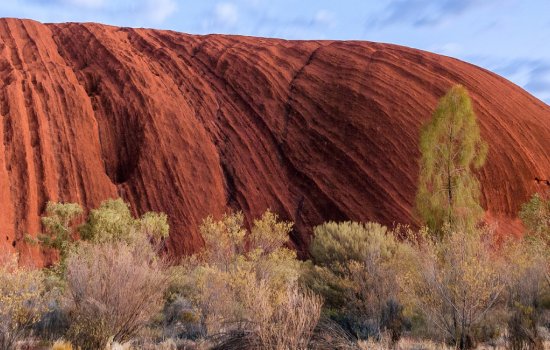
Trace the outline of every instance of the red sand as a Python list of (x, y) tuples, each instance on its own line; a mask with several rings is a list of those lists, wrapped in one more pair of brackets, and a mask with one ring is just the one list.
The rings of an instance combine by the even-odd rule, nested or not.
[(461, 83), (470, 90), (483, 134), (491, 147), (487, 163), (479, 175), (482, 182), (483, 204), (502, 231), (518, 231), (517, 211), (533, 192), (545, 189), (534, 178), (550, 178), (550, 107), (510, 82), (490, 72), (458, 60), (400, 46), (362, 42), (294, 41), (216, 35), (197, 36), (165, 31), (119, 28), (94, 24), (45, 25), (31, 21), (1, 19), (0, 24), (0, 117), (0, 249), (16, 249), (29, 262), (44, 263), (40, 250), (23, 242), (25, 233), (36, 234), (40, 229), (39, 218), (47, 200), (78, 202), (88, 208), (98, 205), (104, 198), (121, 196), (131, 203), (138, 214), (151, 209), (168, 213), (172, 229), (169, 248), (174, 255), (194, 251), (202, 244), (196, 228), (207, 214), (218, 216), (231, 209), (243, 210), (248, 220), (262, 213), (268, 207), (296, 223), (292, 238), (299, 251), (307, 246), (312, 226), (327, 220), (375, 220), (390, 225), (394, 222), (416, 223), (412, 210), (416, 185), (419, 153), (417, 143), (420, 125), (430, 116), (438, 100), (453, 84)]

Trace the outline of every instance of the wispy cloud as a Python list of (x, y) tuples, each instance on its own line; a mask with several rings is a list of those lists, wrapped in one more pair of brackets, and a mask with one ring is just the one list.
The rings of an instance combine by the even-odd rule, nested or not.
[(321, 10), (317, 11), (312, 21), (311, 20), (311, 25), (317, 25), (330, 27), (334, 27), (336, 24), (336, 19), (334, 15), (334, 14), (329, 11), (325, 10)]
[(17, 5), (12, 5), (8, 7), (14, 8), (18, 7), (28, 13), (33, 14), (38, 13), (42, 19), (49, 20), (49, 18), (64, 17), (72, 17), (73, 20), (80, 21), (90, 18), (99, 18), (107, 20), (111, 19), (120, 21), (120, 19), (128, 23), (139, 23), (144, 22), (161, 23), (176, 12), (178, 0), (19, 0)]
[(517, 83), (525, 89), (538, 97), (545, 102), (550, 103), (550, 63), (544, 60), (534, 59), (516, 59), (501, 65), (496, 65), (492, 70), (498, 74), (500, 74)]
[(453, 57), (457, 57), (458, 56), (463, 52), (463, 48), (461, 44), (454, 42), (449, 42), (442, 45), (438, 45), (428, 48), (428, 51), (434, 52), (439, 54)]
[(177, 9), (177, 3), (173, 0), (148, 0), (148, 2), (146, 5), (147, 13), (149, 13), (151, 19), (157, 23), (161, 23), (165, 21), (169, 17), (175, 13)]
[(242, 20), (239, 8), (233, 2), (223, 2), (215, 4), (215, 6), (207, 11), (202, 15), (201, 26), (202, 32), (214, 32), (218, 33), (234, 31), (237, 27), (240, 20)]
[(246, 0), (244, 1), (220, 2), (213, 6), (203, 14), (201, 22), (201, 31), (204, 33), (226, 33), (239, 32), (239, 34), (274, 37), (282, 37), (290, 39), (301, 39), (313, 36), (323, 38), (323, 29), (332, 28), (336, 25), (337, 21), (335, 15), (330, 11), (323, 9), (292, 16), (293, 15), (282, 16), (266, 9), (263, 5), (265, 0)]
[(437, 1), (427, 0), (391, 0), (381, 13), (379, 13), (367, 20), (367, 27), (381, 27), (396, 24), (408, 23), (416, 27), (435, 26), (440, 24), (445, 21), (463, 14), (479, 5), (481, 1), (471, 0), (441, 0)]
[(94, 8), (100, 8), (105, 6), (106, 2), (105, 0), (64, 0), (65, 3), (69, 5), (73, 5), (81, 7)]
[(215, 16), (215, 21), (225, 26), (232, 26), (237, 23), (239, 19), (239, 15), (238, 10), (236, 5), (232, 3), (221, 3), (216, 5), (214, 12)]

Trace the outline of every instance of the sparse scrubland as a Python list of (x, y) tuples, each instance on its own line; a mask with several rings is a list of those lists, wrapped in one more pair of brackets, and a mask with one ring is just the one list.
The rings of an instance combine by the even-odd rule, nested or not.
[(242, 213), (228, 214), (220, 218), (207, 217), (199, 228), (205, 245), (201, 252), (178, 261), (167, 258), (162, 245), (169, 232), (167, 216), (150, 212), (136, 219), (122, 199), (106, 201), (86, 215), (78, 204), (48, 203), (43, 219), (44, 233), (28, 240), (59, 253), (59, 263), (40, 271), (18, 267), (16, 256), (3, 256), (0, 265), (0, 349), (14, 349), (25, 342), (36, 348), (69, 349), (400, 349), (544, 349), (550, 339), (550, 194), (535, 194), (518, 213), (527, 228), (522, 238), (496, 236), (491, 226), (482, 222), (483, 212), (479, 203), (480, 186), (473, 171), (482, 167), (488, 150), (480, 135), (467, 91), (457, 85), (441, 100), (432, 119), (422, 128), (420, 145), (422, 154), (416, 209), (425, 226), (416, 228), (400, 225), (391, 228), (372, 222), (328, 222), (314, 228), (308, 261), (300, 261), (288, 244), (293, 225), (269, 210), (247, 226)]

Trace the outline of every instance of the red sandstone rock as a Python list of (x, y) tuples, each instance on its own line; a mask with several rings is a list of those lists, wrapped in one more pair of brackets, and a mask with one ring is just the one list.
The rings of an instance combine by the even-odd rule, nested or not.
[(400, 222), (416, 224), (412, 208), (416, 186), (419, 152), (416, 145), (421, 124), (430, 117), (439, 98), (456, 82), (469, 88), (481, 126), (482, 135), (491, 146), (487, 164), (480, 172), (484, 206), (503, 231), (518, 230), (516, 215), (520, 205), (541, 186), (534, 177), (550, 178), (550, 107), (510, 82), (490, 72), (458, 60), (400, 46), (366, 42), (292, 41), (219, 35), (197, 36), (165, 31), (119, 28), (94, 24), (48, 24), (4, 18), (0, 22), (0, 207), (0, 249), (16, 249), (29, 261), (42, 264), (43, 254), (23, 241), (25, 233), (34, 234), (40, 230), (39, 218), (47, 200), (79, 202), (89, 209), (109, 197), (123, 196), (138, 213), (150, 210), (167, 212), (171, 225), (170, 251), (176, 254), (194, 251), (202, 244), (197, 227), (207, 214), (218, 216), (231, 209), (243, 210), (249, 220), (269, 208), (296, 223), (292, 238), (298, 250), (305, 249), (312, 226), (328, 220), (375, 220), (387, 224)]

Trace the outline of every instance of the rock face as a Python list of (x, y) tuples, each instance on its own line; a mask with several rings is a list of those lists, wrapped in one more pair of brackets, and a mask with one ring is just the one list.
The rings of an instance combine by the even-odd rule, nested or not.
[(217, 35), (197, 36), (165, 31), (119, 28), (94, 24), (42, 24), (31, 21), (1, 19), (0, 32), (0, 249), (18, 250), (28, 262), (44, 263), (43, 251), (24, 242), (24, 235), (40, 232), (39, 218), (48, 200), (77, 202), (90, 209), (106, 198), (123, 196), (137, 213), (151, 210), (167, 212), (172, 227), (168, 250), (175, 254), (191, 252), (202, 246), (197, 226), (209, 213), (217, 217), (230, 210), (242, 210), (249, 221), (269, 208), (296, 224), (291, 238), (298, 251), (306, 249), (312, 226), (328, 220), (375, 220), (390, 225), (394, 222), (417, 224), (412, 210), (417, 179), (419, 153), (417, 143), (420, 126), (432, 114), (438, 100), (455, 82), (465, 85), (471, 93), (484, 137), (491, 147), (486, 166), (479, 173), (487, 215), (509, 229), (518, 226), (515, 217), (520, 205), (534, 192), (545, 187), (534, 178), (550, 178), (550, 107), (501, 77), (461, 61), (405, 47), (367, 42), (293, 41)]

